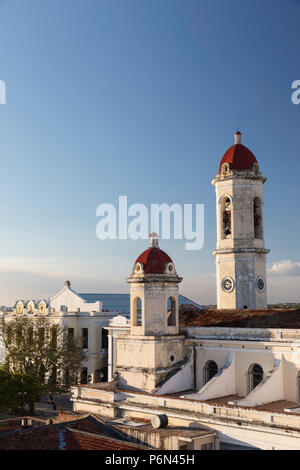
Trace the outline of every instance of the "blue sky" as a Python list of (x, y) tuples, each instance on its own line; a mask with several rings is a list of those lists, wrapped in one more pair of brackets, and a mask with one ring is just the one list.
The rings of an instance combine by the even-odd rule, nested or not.
[(215, 193), (211, 183), (223, 154), (232, 143), (238, 115), (244, 143), (253, 151), (267, 180), (264, 188), (265, 242), (271, 251), (268, 257), (268, 277), (269, 301), (299, 300), (300, 266), (299, 239), (300, 222), (298, 178), (300, 163), (299, 137), (300, 107), (291, 103), (291, 83), (300, 78), (299, 46), (300, 1), (291, 0), (95, 0), (0, 0), (0, 77), (7, 85), (7, 105), (0, 105), (0, 202), (1, 218), (0, 243), (0, 304), (11, 304), (16, 298), (47, 297), (57, 292), (67, 277), (75, 290), (94, 292), (128, 292), (124, 278), (130, 273), (135, 257), (148, 246), (145, 240), (100, 241), (96, 236), (96, 207), (103, 202), (117, 204), (119, 195), (127, 195), (129, 203), (201, 203), (205, 205), (205, 244), (201, 251), (185, 251), (183, 241), (161, 241), (160, 246), (170, 254), (184, 280), (181, 291), (201, 303), (215, 302), (215, 259), (211, 253), (215, 246)]

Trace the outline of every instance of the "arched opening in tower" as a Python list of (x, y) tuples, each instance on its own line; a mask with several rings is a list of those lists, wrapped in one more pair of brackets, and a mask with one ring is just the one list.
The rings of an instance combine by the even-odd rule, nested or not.
[(169, 297), (168, 302), (168, 316), (167, 325), (170, 326), (176, 326), (176, 302), (174, 298), (173, 297)]
[(136, 297), (134, 300), (133, 305), (133, 325), (136, 326), (141, 326), (142, 324), (142, 302), (140, 297)]
[(222, 200), (221, 206), (222, 222), (222, 238), (231, 238), (232, 232), (232, 203), (230, 198), (225, 196)]
[(255, 196), (253, 204), (253, 215), (254, 233), (254, 237), (257, 238), (262, 238), (262, 215), (261, 202), (259, 198)]

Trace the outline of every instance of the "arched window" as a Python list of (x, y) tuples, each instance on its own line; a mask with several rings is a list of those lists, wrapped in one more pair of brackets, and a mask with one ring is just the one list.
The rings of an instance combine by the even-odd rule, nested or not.
[(18, 314), (22, 314), (23, 313), (23, 309), (24, 307), (22, 303), (21, 302), (17, 304), (17, 306), (16, 310)]
[(216, 363), (214, 361), (210, 360), (211, 361), (206, 362), (204, 369), (204, 382), (206, 383), (210, 381), (217, 373), (218, 371), (218, 367)]
[(221, 202), (221, 237), (222, 239), (227, 238), (231, 238), (232, 234), (232, 204), (231, 200), (228, 196), (224, 196)]
[(259, 198), (255, 196), (253, 203), (253, 215), (254, 233), (254, 237), (257, 238), (262, 238), (262, 213), (261, 202)]
[(221, 174), (224, 175), (226, 175), (229, 171), (229, 165), (228, 163), (224, 163), (222, 166), (221, 170)]
[(136, 297), (134, 300), (133, 305), (133, 325), (136, 326), (141, 326), (142, 324), (142, 302), (140, 297)]
[(38, 306), (39, 312), (41, 314), (45, 314), (46, 310), (46, 305), (44, 301), (41, 301)]
[(169, 297), (168, 300), (168, 307), (167, 305), (168, 312), (167, 325), (170, 326), (176, 326), (176, 302), (174, 298), (173, 297)]
[(260, 365), (256, 364), (252, 364), (254, 365), (251, 365), (248, 372), (249, 376), (249, 393), (262, 381), (263, 377), (263, 370)]
[(27, 313), (34, 313), (34, 310), (35, 306), (33, 302), (34, 301), (29, 301), (27, 305)]

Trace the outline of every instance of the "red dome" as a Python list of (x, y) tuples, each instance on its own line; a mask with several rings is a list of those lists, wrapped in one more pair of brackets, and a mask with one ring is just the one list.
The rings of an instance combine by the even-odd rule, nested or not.
[(163, 274), (165, 271), (165, 267), (166, 263), (172, 263), (171, 258), (163, 251), (157, 247), (151, 247), (146, 250), (137, 258), (136, 263), (143, 263), (144, 274)]
[(248, 170), (252, 169), (253, 165), (257, 161), (254, 155), (248, 148), (241, 144), (241, 133), (236, 131), (235, 136), (235, 144), (228, 149), (225, 153), (221, 161), (219, 168), (219, 174), (221, 171), (222, 166), (225, 162), (229, 164), (230, 170)]

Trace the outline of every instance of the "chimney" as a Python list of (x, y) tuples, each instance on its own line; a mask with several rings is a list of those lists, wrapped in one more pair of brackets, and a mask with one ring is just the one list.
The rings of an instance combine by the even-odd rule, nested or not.
[(235, 132), (234, 136), (235, 140), (235, 144), (241, 144), (241, 136), (242, 134), (238, 131), (236, 132)]
[(158, 238), (159, 238), (157, 233), (153, 232), (151, 234), (150, 232), (149, 239), (149, 247), (152, 248), (157, 248), (158, 246)]

